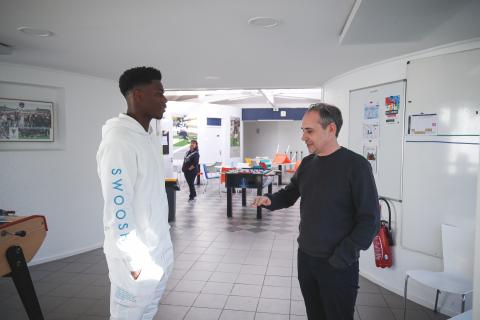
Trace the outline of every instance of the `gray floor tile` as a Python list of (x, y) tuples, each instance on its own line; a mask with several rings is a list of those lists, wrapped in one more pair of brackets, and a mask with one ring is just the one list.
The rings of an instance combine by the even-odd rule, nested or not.
[(241, 311), (233, 310), (228, 310), (224, 309), (221, 314), (220, 319), (221, 320), (254, 320), (255, 314), (254, 312)]
[(70, 298), (73, 297), (85, 288), (87, 287), (87, 285), (83, 285), (67, 284), (62, 284), (57, 287), (48, 293), (49, 296), (53, 296)]
[(264, 275), (246, 274), (239, 274), (235, 281), (235, 283), (246, 284), (259, 285), (263, 285), (264, 279)]
[(290, 300), (291, 290), (291, 288), (287, 287), (278, 287), (268, 286), (264, 285), (261, 292), (261, 296), (262, 298), (281, 299)]
[(381, 293), (380, 291), (380, 287), (377, 285), (366, 279), (362, 277), (359, 280), (359, 292), (377, 293)]
[(195, 300), (198, 295), (197, 293), (185, 292), (181, 292), (171, 291), (167, 296), (162, 299), (161, 303), (163, 304), (176, 305), (185, 306), (189, 307), (192, 306)]
[(299, 316), (303, 316), (307, 314), (307, 312), (305, 308), (305, 303), (302, 301), (296, 301), (292, 300), (290, 304), (290, 314), (293, 314)]
[(205, 285), (206, 281), (185, 280), (181, 280), (174, 289), (174, 291), (182, 291), (187, 292), (200, 293), (202, 289)]
[(71, 298), (66, 301), (62, 304), (52, 310), (53, 313), (57, 313), (76, 314), (78, 315), (85, 314), (88, 309), (93, 306), (96, 302), (97, 301), (93, 299)]
[(103, 316), (87, 315), (82, 315), (76, 320), (105, 320), (105, 317)]
[(278, 276), (273, 276), (269, 275), (265, 277), (264, 285), (280, 287), (286, 287), (290, 288), (291, 286), (292, 281), (292, 277)]
[(272, 313), (285, 314), (289, 314), (290, 312), (290, 301), (286, 300), (274, 299), (270, 299), (260, 298), (258, 307), (257, 308), (257, 312)]
[(290, 320), (289, 315), (274, 314), (264, 313), (258, 313), (258, 311), (255, 315), (255, 320)]
[(157, 314), (154, 320), (183, 320), (190, 308), (189, 307), (172, 305), (163, 305), (161, 304), (158, 309)]
[(91, 306), (87, 309), (85, 313), (86, 315), (101, 316), (105, 319), (109, 318), (110, 313), (109, 304), (109, 298), (105, 299), (99, 299)]
[[(74, 262), (76, 263), (71, 263), (66, 265), (64, 268), (60, 269), (61, 272), (74, 273), (80, 273), (84, 272), (88, 269), (93, 267), (94, 265), (94, 264), (86, 263)], [(103, 268), (103, 265), (102, 267), (98, 267), (98, 265), (95, 265), (96, 267), (101, 268)]]
[(303, 296), (299, 287), (292, 287), (291, 290), (291, 298), (292, 300), (303, 301)]
[(357, 297), (356, 304), (358, 306), (370, 306), (383, 307), (387, 307), (387, 305), (384, 298), (382, 294), (378, 293), (373, 293), (359, 292)]
[(216, 271), (223, 272), (235, 273), (239, 273), (242, 266), (241, 264), (235, 263), (228, 263), (222, 262), (218, 264)]
[(358, 314), (359, 312), (360, 319), (371, 320), (395, 320), (393, 313), (389, 308), (376, 307), (368, 306), (357, 306)]
[(210, 271), (215, 271), (219, 263), (217, 262), (198, 261), (193, 265), (192, 264), (191, 270), (195, 270)]
[(222, 311), (221, 309), (216, 309), (200, 308), (192, 307), (187, 314), (185, 318), (185, 320), (195, 320), (199, 319), (206, 320), (218, 320)]
[(2, 307), (1, 313), (2, 319), (9, 320), (27, 320), (29, 319), (25, 311), (23, 310), (15, 310), (3, 309)]
[(228, 296), (226, 295), (219, 295), (213, 294), (201, 293), (196, 299), (193, 305), (195, 307), (206, 308), (219, 309), (223, 309), (227, 300)]
[(109, 297), (110, 293), (110, 288), (108, 287), (92, 286), (88, 286), (74, 295), (74, 297), (80, 298), (101, 299), (106, 299)]
[(196, 280), (205, 281), (209, 280), (209, 279), (213, 273), (212, 271), (198, 270), (191, 270), (185, 274), (184, 279), (185, 280)]
[(228, 295), (232, 291), (233, 285), (232, 283), (225, 283), (211, 282), (207, 282), (205, 286), (202, 289), (202, 293), (219, 294), (224, 295)]
[(258, 285), (235, 284), (232, 290), (231, 295), (243, 296), (252, 297), (260, 297), (262, 286)]
[(237, 273), (223, 272), (219, 272), (217, 271), (213, 273), (209, 280), (210, 281), (215, 282), (219, 282), (234, 283), (237, 276)]
[[(403, 309), (404, 307), (404, 298), (397, 295), (384, 295), (384, 298), (387, 304), (390, 308)], [(426, 309), (426, 308), (410, 300), (407, 300), (407, 309), (418, 309), (422, 310)]]
[[(424, 311), (420, 310), (407, 310), (407, 313), (406, 320), (431, 320), (431, 319)], [(396, 320), (404, 320), (403, 313), (404, 315), (404, 310), (402, 309), (391, 309), (393, 313)]]
[(227, 309), (245, 311), (256, 311), (259, 299), (254, 297), (232, 296), (231, 295), (228, 299), (224, 308)]
[(290, 320), (307, 320), (307, 317), (305, 316), (291, 315), (290, 318)]
[(77, 320), (80, 316), (81, 315), (69, 313), (53, 312), (51, 313), (47, 313), (45, 314), (45, 318), (49, 320)]
[(267, 266), (251, 265), (246, 264), (241, 266), (240, 274), (250, 274), (265, 275), (266, 273)]

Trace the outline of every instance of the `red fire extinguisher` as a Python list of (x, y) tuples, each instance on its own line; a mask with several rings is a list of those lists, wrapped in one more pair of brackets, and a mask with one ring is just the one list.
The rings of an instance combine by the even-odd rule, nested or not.
[[(375, 237), (373, 241), (375, 257), (375, 263), (377, 267), (383, 268), (387, 267), (391, 267), (393, 263), (393, 258), (391, 248), (394, 244), (392, 235), (391, 224), (391, 209), (388, 200), (380, 196), (379, 201), (383, 201), (386, 203), (388, 211), (388, 222), (382, 219), (380, 229), (378, 233)], [(379, 203), (380, 209), (381, 207)]]

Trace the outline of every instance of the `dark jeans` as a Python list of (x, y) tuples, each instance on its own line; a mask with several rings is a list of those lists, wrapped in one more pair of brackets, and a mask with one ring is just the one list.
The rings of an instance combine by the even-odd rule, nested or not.
[(192, 199), (197, 196), (194, 184), (195, 179), (197, 175), (195, 172), (185, 172), (184, 175), (186, 179), (187, 183), (189, 187), (190, 193), (189, 198)]
[(298, 249), (298, 277), (302, 294), (304, 298), (307, 314), (309, 320), (353, 320), (354, 316), (354, 308), (358, 290), (359, 270), (358, 261), (344, 270), (335, 268), (328, 263), (328, 258), (321, 258), (313, 257)]

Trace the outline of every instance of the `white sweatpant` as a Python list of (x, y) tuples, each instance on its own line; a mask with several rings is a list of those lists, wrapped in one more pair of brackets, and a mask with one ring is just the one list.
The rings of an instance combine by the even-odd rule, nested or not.
[(111, 283), (110, 302), (110, 320), (149, 320), (153, 319), (157, 312), (159, 302), (164, 292), (173, 267), (174, 254), (172, 246), (163, 252), (161, 256), (154, 260), (158, 262), (150, 261), (144, 265), (138, 278), (134, 280), (131, 275), (124, 262), (120, 259), (107, 256), (107, 262), (109, 270), (109, 275)]

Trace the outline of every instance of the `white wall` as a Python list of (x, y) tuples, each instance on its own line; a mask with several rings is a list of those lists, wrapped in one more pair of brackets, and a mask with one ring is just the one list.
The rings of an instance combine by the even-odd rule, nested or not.
[(293, 152), (298, 151), (298, 159), (300, 159), (300, 152), (303, 151), (303, 155), (304, 157), (308, 155), (308, 151), (304, 143), (301, 139), (302, 134), (301, 127), (301, 121), (243, 121), (244, 131), (244, 153), (246, 157), (266, 156), (272, 158), (274, 157), (279, 144), (279, 152), (284, 153), (289, 145), (290, 146), (289, 151)]
[[(15, 65), (0, 63), (0, 97), (9, 98), (54, 101), (57, 118), (55, 143), (41, 143), (41, 150), (33, 143), (15, 143), (9, 146), (7, 142), (1, 142), (0, 155), (0, 208), (8, 208), (16, 210), (18, 215), (42, 214), (46, 216), (49, 229), (46, 239), (38, 254), (34, 257), (33, 263), (56, 259), (101, 246), (103, 241), (102, 212), (103, 201), (96, 171), (96, 153), (101, 137), (101, 127), (105, 120), (125, 111), (125, 103), (119, 92), (117, 83), (113, 81), (70, 73), (22, 65)], [(14, 148), (24, 150), (7, 150)], [(28, 150), (34, 147), (38, 150)]]
[[(325, 82), (324, 91), (325, 102), (335, 104), (341, 109), (344, 116), (344, 127), (340, 135), (340, 142), (344, 145), (348, 145), (348, 137), (349, 91), (351, 90), (398, 80), (406, 79), (406, 64), (408, 60), (465, 50), (480, 47), (480, 38), (473, 41), (465, 42), (444, 46), (389, 60), (360, 68)], [(397, 246), (394, 247), (394, 266), (390, 269), (380, 269), (375, 267), (372, 247), (362, 254), (360, 261), (360, 271), (363, 276), (398, 294), (403, 295), (404, 277), (406, 270), (415, 269), (442, 270), (442, 260), (402, 248), (400, 241), (402, 231), (401, 227), (402, 205), (396, 202), (393, 209), (396, 219), (394, 223)], [(410, 281), (409, 288), (409, 297), (414, 300), (433, 309), (435, 295), (434, 291)], [(456, 296), (448, 296), (446, 300), (442, 297), (438, 300), (442, 312), (450, 315), (458, 313), (460, 309), (460, 299)], [(467, 310), (471, 305), (471, 296), (467, 301)]]

